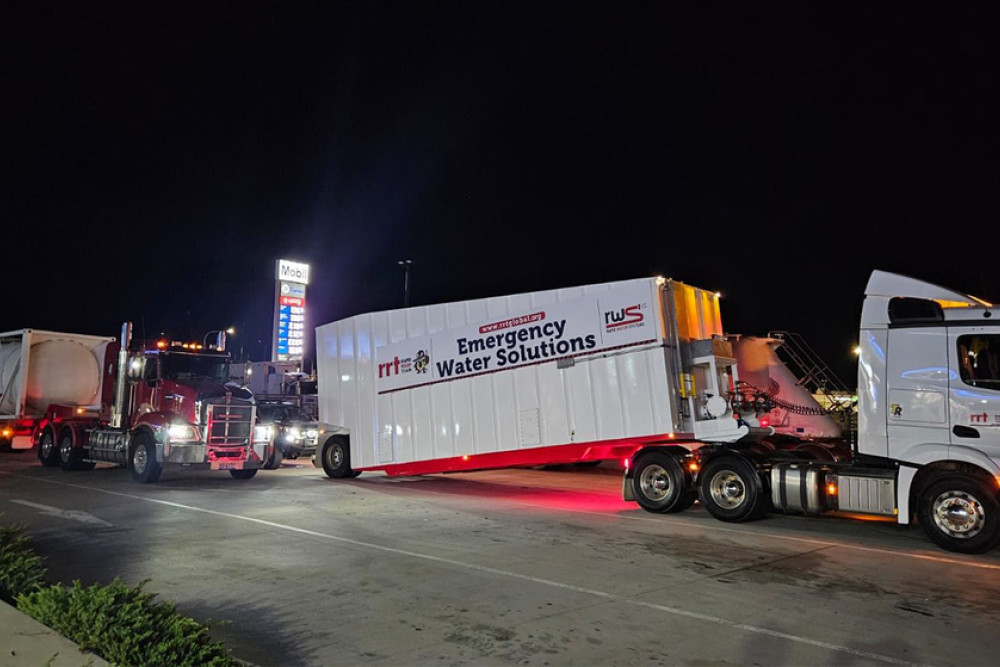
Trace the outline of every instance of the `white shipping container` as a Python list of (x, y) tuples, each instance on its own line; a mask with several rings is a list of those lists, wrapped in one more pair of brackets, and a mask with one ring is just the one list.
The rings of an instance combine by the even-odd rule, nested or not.
[[(520, 453), (545, 451), (548, 463), (557, 461), (564, 449), (566, 460), (581, 460), (581, 445), (664, 440), (685, 434), (735, 440), (744, 433), (733, 419), (686, 419), (685, 414), (700, 415), (699, 406), (684, 406), (684, 392), (678, 392), (683, 364), (675, 340), (687, 342), (722, 333), (716, 294), (660, 278), (639, 279), (362, 314), (316, 328), (320, 420), (350, 432), (350, 466), (355, 470), (383, 469), (396, 475), (411, 471), (415, 462), (472, 460), (465, 468), (517, 465)], [(704, 364), (712, 369), (699, 380), (719, 390), (714, 356)], [(538, 459), (524, 455), (523, 463), (536, 463)], [(446, 465), (440, 469), (459, 469), (464, 466)]]

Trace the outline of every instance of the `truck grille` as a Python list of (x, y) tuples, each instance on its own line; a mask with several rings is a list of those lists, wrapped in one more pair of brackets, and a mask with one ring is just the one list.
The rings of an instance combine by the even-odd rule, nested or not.
[(222, 402), (208, 402), (206, 424), (207, 444), (211, 447), (243, 446), (249, 443), (252, 436), (254, 420), (254, 406), (248, 403)]

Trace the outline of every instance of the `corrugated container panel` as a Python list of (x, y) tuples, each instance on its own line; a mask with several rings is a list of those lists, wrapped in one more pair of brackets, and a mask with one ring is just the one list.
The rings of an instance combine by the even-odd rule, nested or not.
[[(671, 383), (667, 377), (658, 294), (652, 278), (586, 286), (361, 315), (317, 328), (321, 420), (351, 429), (352, 460), (356, 468), (531, 447), (656, 435), (674, 430), (666, 394)], [(447, 330), (475, 329), (474, 325), (553, 309), (550, 322), (561, 316), (555, 304), (604, 295), (617, 288), (639, 293), (654, 323), (654, 346), (627, 348), (577, 358), (574, 365), (559, 369), (555, 359), (508, 369), (489, 367), (484, 375), (438, 379), (432, 383), (395, 390), (379, 389), (378, 348), (392, 344), (402, 360), (404, 354), (416, 357), (420, 345), (428, 345), (434, 335)], [(435, 377), (432, 358), (427, 378)], [(602, 313), (593, 312), (596, 327)], [(415, 349), (408, 349), (405, 342), (413, 341)]]
[(496, 393), (493, 385), (496, 374), (475, 377), (471, 380), (472, 386), (474, 428), (473, 449), (475, 453), (494, 451), (498, 448), (499, 437), (497, 432), (496, 407)]

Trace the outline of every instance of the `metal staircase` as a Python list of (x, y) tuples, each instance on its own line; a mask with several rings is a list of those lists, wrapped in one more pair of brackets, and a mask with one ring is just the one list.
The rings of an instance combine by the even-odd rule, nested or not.
[(782, 341), (782, 345), (777, 346), (776, 353), (798, 379), (797, 385), (804, 386), (813, 394), (821, 397), (825, 400), (831, 415), (844, 427), (852, 431), (856, 429), (856, 409), (852, 397), (854, 393), (819, 356), (800, 334), (784, 331), (770, 331), (767, 336)]

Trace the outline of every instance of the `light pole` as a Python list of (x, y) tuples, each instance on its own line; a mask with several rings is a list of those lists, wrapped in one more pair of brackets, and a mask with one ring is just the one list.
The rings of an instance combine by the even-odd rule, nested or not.
[[(231, 326), (227, 329), (213, 330), (207, 332), (203, 337), (203, 347), (207, 347), (207, 339), (212, 333), (235, 335), (235, 328)], [(224, 335), (219, 337), (220, 338), (217, 342), (216, 349), (223, 350), (225, 347), (225, 339)]]
[(410, 268), (412, 264), (412, 260), (407, 259), (398, 261), (398, 264), (403, 267), (404, 271), (404, 307), (408, 307), (409, 301), (409, 282)]

